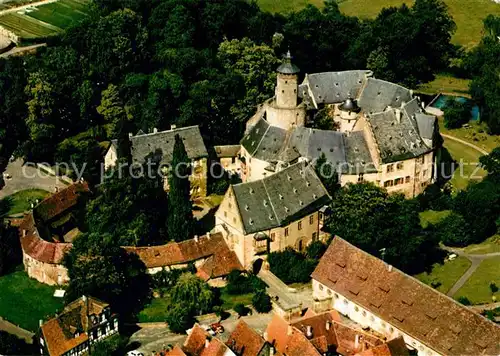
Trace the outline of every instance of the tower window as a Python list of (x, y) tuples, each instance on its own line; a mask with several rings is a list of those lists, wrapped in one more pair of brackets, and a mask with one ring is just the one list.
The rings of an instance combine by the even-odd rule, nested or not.
[(288, 84), (288, 81), (285, 81), (285, 84)]
[(283, 93), (286, 91), (282, 90), (282, 94)]

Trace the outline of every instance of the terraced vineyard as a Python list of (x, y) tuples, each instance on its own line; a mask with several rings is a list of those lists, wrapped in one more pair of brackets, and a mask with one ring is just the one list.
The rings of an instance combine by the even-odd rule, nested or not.
[(13, 33), (23, 40), (31, 40), (42, 37), (54, 36), (75, 23), (80, 21), (87, 16), (87, 7), (88, 0), (59, 0), (59, 1), (36, 7), (31, 7), (14, 12), (11, 12), (0, 16), (0, 26)]

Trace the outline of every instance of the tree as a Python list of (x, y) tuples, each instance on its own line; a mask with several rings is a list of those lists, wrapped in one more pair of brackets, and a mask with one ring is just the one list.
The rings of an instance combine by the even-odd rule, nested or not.
[(327, 245), (322, 242), (318, 240), (313, 242), (307, 246), (306, 251), (306, 256), (308, 259), (317, 260), (321, 259), (321, 258), (326, 251), (327, 247)]
[(128, 116), (125, 109), (119, 94), (117, 85), (110, 84), (102, 93), (101, 105), (97, 107), (97, 111), (104, 119), (106, 130), (109, 137), (116, 137), (119, 132), (118, 128), (120, 123), (128, 119)]
[(493, 282), (492, 281), (489, 285), (490, 290), (492, 294), (494, 294), (498, 292), (499, 290), (498, 286)]
[(233, 310), (238, 314), (238, 318), (240, 318), (244, 316), (246, 316), (252, 311), (242, 303), (238, 303), (234, 306)]
[(252, 304), (256, 311), (260, 313), (267, 313), (271, 311), (272, 309), (272, 305), (270, 296), (267, 294), (265, 290), (260, 290), (256, 292), (252, 298)]
[(480, 157), (480, 162), (482, 166), (488, 173), (488, 178), (492, 179), (496, 179), (500, 178), (500, 147), (496, 147), (496, 148), (492, 150), (489, 154)]
[(470, 300), (466, 297), (465, 296), (461, 296), (459, 297), (458, 297), (457, 301), (462, 304), (466, 306), (472, 305), (471, 304)]
[(328, 162), (324, 153), (323, 152), (317, 160), (315, 164), (315, 172), (323, 184), (327, 191), (331, 196), (334, 196), (340, 187), (339, 179), (339, 175), (336, 169), (331, 162)]
[(192, 203), (190, 199), (190, 187), (189, 176), (191, 172), (190, 161), (180, 135), (176, 135), (174, 145), (172, 162), (168, 178), (169, 186), (169, 192), (168, 196), (169, 206), (173, 208), (168, 211), (168, 234), (171, 240), (179, 242), (192, 238), (194, 229), (194, 225), (192, 209)]
[(455, 212), (451, 212), (448, 216), (438, 223), (435, 227), (437, 236), (441, 242), (442, 242), (447, 246), (460, 247), (464, 247), (468, 245), (474, 241), (474, 239), (470, 234), (470, 229), (469, 225), (465, 219), (459, 214)]
[[(382, 258), (387, 262), (409, 273), (420, 271), (429, 264), (434, 251), (437, 247), (437, 243), (430, 233), (422, 229), (420, 223), (418, 202), (414, 201), (406, 201), (402, 195), (389, 195), (387, 191), (370, 183), (348, 184), (338, 192), (331, 204), (331, 213), (326, 225), (328, 231), (342, 237), (355, 245), (371, 254)], [(382, 257), (382, 251), (386, 251)], [(407, 236), (412, 236), (411, 240)]]
[(91, 354), (94, 356), (117, 356), (122, 355), (126, 353), (126, 347), (128, 342), (128, 338), (121, 335), (114, 335), (106, 339), (98, 342), (92, 346), (92, 350)]
[(194, 317), (195, 315), (194, 310), (190, 309), (183, 304), (171, 304), (167, 312), (166, 317), (166, 321), (168, 325), (170, 331), (180, 334), (184, 334), (189, 328), (191, 328), (196, 321)]
[(306, 283), (310, 281), (310, 276), (320, 260), (315, 260), (307, 258), (304, 254), (300, 253), (289, 247), (283, 251), (273, 252), (268, 255), (268, 261), (270, 265), (271, 272), (287, 284), (294, 283)]
[(180, 277), (177, 283), (172, 289), (170, 294), (172, 303), (174, 305), (178, 304), (190, 311), (197, 312), (193, 315), (200, 315), (210, 311), (214, 302), (214, 296), (207, 283), (206, 283), (198, 277), (190, 273), (183, 273)]
[(449, 98), (445, 104), (444, 109), (444, 115), (445, 127), (449, 129), (454, 129), (459, 128), (463, 125), (469, 122), (471, 118), (471, 105), (467, 102), (462, 102), (454, 98)]
[(238, 101), (232, 109), (232, 111), (237, 119), (241, 121), (245, 120), (253, 115), (257, 106), (269, 98), (273, 96), (274, 90), (276, 83), (276, 68), (279, 66), (280, 62), (272, 48), (264, 44), (258, 45), (248, 38), (243, 38), (242, 40), (234, 39), (230, 41), (226, 40), (220, 44), (217, 56), (226, 70), (234, 72), (243, 77), (246, 93), (244, 99)]
[(146, 273), (146, 268), (136, 255), (126, 253), (112, 236), (108, 234), (82, 234), (74, 241), (72, 249), (65, 255), (64, 264), (67, 268), (70, 279), (70, 283), (65, 297), (70, 301), (85, 295), (90, 295), (103, 300), (111, 304), (113, 308), (123, 315), (125, 319), (133, 317), (149, 299), (149, 279)]

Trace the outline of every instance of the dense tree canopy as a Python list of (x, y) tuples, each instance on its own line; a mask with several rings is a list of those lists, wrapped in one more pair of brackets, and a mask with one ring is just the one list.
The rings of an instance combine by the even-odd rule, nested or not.
[(326, 227), (332, 234), (340, 236), (371, 254), (382, 258), (389, 263), (409, 273), (421, 270), (428, 264), (428, 258), (432, 258), (434, 249), (438, 243), (428, 233), (421, 228), (418, 208), (415, 201), (408, 201), (401, 195), (389, 195), (386, 190), (375, 186), (371, 183), (350, 184), (342, 188), (337, 194), (331, 205), (331, 214)]

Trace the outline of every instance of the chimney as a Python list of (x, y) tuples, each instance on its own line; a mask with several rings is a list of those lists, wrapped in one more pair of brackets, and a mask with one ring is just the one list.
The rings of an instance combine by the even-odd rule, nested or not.
[(207, 239), (210, 239), (211, 237), (211, 233), (209, 232), (208, 231), (206, 235)]
[(208, 337), (205, 339), (205, 348), (208, 348), (210, 344), (210, 341)]
[(41, 319), (39, 319), (39, 326), (41, 327), (43, 324), (43, 320)]
[(24, 238), (27, 234), (27, 230), (25, 229), (23, 229), (23, 236)]
[(174, 125), (171, 125), (171, 130), (175, 130), (177, 128), (176, 125), (172, 124)]
[(330, 320), (329, 322), (328, 320), (326, 323), (326, 329), (327, 331), (330, 330), (331, 324)]
[(82, 297), (82, 301), (85, 302), (87, 301), (87, 298), (84, 294)]
[(401, 123), (401, 119), (402, 115), (401, 110), (397, 109), (395, 110), (396, 118), (397, 122), (400, 123)]
[(392, 265), (388, 265), (388, 271), (391, 272), (392, 272), (393, 266)]
[(307, 327), (307, 330), (306, 334), (307, 338), (312, 338), (313, 334), (312, 333), (312, 328), (309, 324)]
[(195, 242), (199, 242), (199, 240), (198, 235), (195, 235), (194, 238)]
[(55, 189), (56, 194), (59, 190), (59, 187), (56, 186)]
[(157, 133), (158, 131), (159, 130), (155, 127), (154, 129), (153, 127), (153, 133)]
[(293, 329), (292, 325), (288, 325), (287, 334), (289, 336), (291, 336), (293, 333)]
[(359, 347), (359, 336), (357, 333), (355, 337), (355, 343), (354, 348), (356, 351)]
[(275, 354), (275, 350), (273, 346), (271, 346), (269, 352), (269, 356), (274, 356)]
[(129, 132), (128, 134), (129, 138), (132, 138), (133, 136), (133, 134)]
[(268, 341), (268, 334), (266, 330), (263, 334), (263, 337), (265, 341)]

